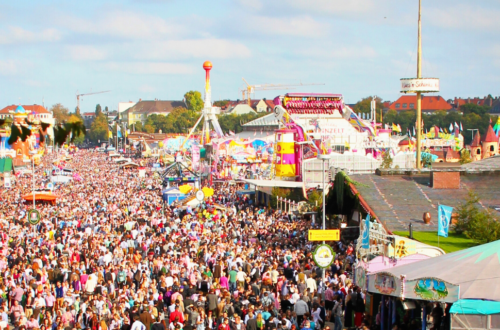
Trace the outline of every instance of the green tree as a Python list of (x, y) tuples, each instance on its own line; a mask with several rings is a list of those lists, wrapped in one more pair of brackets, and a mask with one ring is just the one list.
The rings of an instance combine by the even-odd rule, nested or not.
[(196, 91), (188, 91), (184, 96), (185, 101), (189, 110), (192, 110), (197, 112), (204, 108), (204, 103), (200, 92)]
[(465, 115), (470, 113), (474, 113), (479, 115), (483, 115), (488, 113), (489, 112), (491, 108), (487, 106), (481, 106), (476, 104), (468, 103), (467, 104), (461, 105), (459, 108), (460, 111)]
[(134, 125), (134, 127), (135, 131), (140, 132), (144, 132), (143, 127), (143, 125), (141, 121), (137, 121)]
[(213, 102), (213, 105), (217, 107), (224, 107), (231, 101), (227, 100), (221, 100)]
[(62, 105), (62, 104), (58, 103), (49, 108), (52, 113), (56, 123), (61, 123), (68, 120), (70, 116), (69, 111), (70, 110)]
[(460, 155), (460, 164), (466, 164), (472, 162), (471, 155), (469, 150), (464, 148), (464, 149), (461, 150)]
[[(95, 143), (106, 141), (108, 140), (109, 136), (109, 131), (108, 122), (106, 117), (102, 112), (102, 111), (99, 111), (90, 128), (89, 136), (91, 141)], [(100, 106), (99, 105), (99, 110), (100, 110)], [(97, 108), (96, 111), (97, 113)]]
[[(369, 95), (369, 97), (364, 98), (356, 103), (353, 108), (353, 110), (357, 113), (361, 113), (368, 114), (368, 116), (371, 112), (371, 102), (373, 97)], [(381, 114), (383, 110), (383, 106), (382, 99), (377, 97), (376, 100), (376, 117), (377, 122), (380, 122), (381, 118)]]
[(454, 229), (459, 234), (463, 233), (468, 237), (482, 243), (488, 243), (500, 239), (500, 221), (489, 211), (480, 210), (478, 206), (479, 198), (473, 191), (469, 191), (469, 195), (467, 200), (457, 208), (458, 218)]
[(97, 103), (95, 113), (96, 117), (96, 119), (98, 115), (102, 113), (102, 109), (99, 103), (98, 105)]

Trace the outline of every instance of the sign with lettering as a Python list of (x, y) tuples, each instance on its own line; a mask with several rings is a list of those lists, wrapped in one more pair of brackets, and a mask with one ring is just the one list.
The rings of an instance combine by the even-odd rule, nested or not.
[(426, 93), (431, 92), (439, 92), (440, 88), (439, 87), (439, 78), (402, 78), (401, 81), (401, 93), (411, 93), (422, 92)]
[(308, 233), (308, 240), (311, 241), (339, 241), (340, 239), (340, 230), (336, 229), (332, 230), (309, 230)]

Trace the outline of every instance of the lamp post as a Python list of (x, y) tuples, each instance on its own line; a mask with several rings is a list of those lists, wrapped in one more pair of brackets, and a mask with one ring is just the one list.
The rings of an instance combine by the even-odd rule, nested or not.
[(34, 151), (30, 151), (29, 153), (32, 157), (31, 156), (32, 162), (32, 186), (33, 204), (33, 209), (36, 209), (35, 196), (35, 178), (34, 155), (37, 153)]
[[(322, 222), (322, 230), (326, 230), (326, 218), (325, 197), (325, 161), (330, 159), (331, 157), (330, 155), (318, 154), (317, 159), (323, 160), (322, 161), (322, 212), (323, 217)], [(325, 271), (323, 268), (322, 273), (322, 285), (325, 285)], [(323, 241), (323, 244), (325, 244), (325, 241)]]

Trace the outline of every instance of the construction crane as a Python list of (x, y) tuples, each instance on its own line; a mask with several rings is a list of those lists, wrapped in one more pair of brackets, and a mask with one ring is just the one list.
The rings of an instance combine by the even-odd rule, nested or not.
[(305, 84), (301, 83), (297, 84), (265, 84), (251, 85), (243, 78), (241, 79), (246, 83), (247, 87), (241, 90), (242, 94), (242, 99), (244, 100), (246, 98), (249, 106), (251, 106), (251, 94), (255, 93), (255, 91), (260, 90), (284, 90), (295, 89), (294, 87), (304, 86), (319, 85), (326, 85), (323, 83), (309, 83)]
[(109, 91), (92, 92), (90, 93), (78, 94), (78, 90), (76, 95), (77, 101), (77, 107), (80, 111), (80, 97), (90, 95), (99, 94), (103, 93), (112, 92), (108, 90)]

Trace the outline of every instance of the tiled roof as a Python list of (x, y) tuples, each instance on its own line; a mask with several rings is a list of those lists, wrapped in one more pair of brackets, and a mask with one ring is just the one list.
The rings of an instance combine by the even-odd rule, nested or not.
[(491, 125), (489, 125), (488, 129), (485, 135), (482, 140), (482, 142), (498, 142), (498, 137), (495, 133)]
[[(491, 176), (469, 174), (461, 176), (460, 189), (435, 189), (430, 186), (430, 175), (391, 175), (381, 176), (373, 174), (367, 175), (350, 175), (353, 180), (362, 183), (356, 187), (360, 194), (382, 223), (385, 223), (389, 230), (408, 230), (408, 226), (411, 222), (415, 231), (437, 231), (437, 208), (439, 204), (457, 207), (467, 200), (469, 189), (477, 193), (484, 207), (500, 206), (500, 181), (497, 175), (493, 181)], [(493, 169), (500, 170), (500, 157), (492, 157), (487, 159)], [(425, 225), (422, 219), (424, 212), (431, 212), (431, 225)], [(478, 161), (466, 165), (473, 165), (485, 161)]]
[(481, 145), (481, 140), (480, 135), (478, 131), (477, 130), (473, 140), (471, 144), (471, 147), (480, 147)]
[[(453, 108), (445, 99), (440, 96), (422, 96), (422, 111), (426, 111), (449, 110)], [(403, 95), (397, 100), (392, 103), (389, 107), (389, 109), (400, 111), (412, 110), (416, 110), (417, 104), (416, 106), (417, 100), (416, 95)], [(403, 108), (403, 104), (407, 104), (407, 108)], [(414, 108), (410, 108), (410, 104), (414, 104)], [(399, 108), (396, 108), (396, 104), (400, 104)]]
[[(22, 105), (22, 107), (27, 111), (25, 112), (29, 113), (33, 111), (37, 113), (38, 114), (52, 114), (47, 109), (40, 105)], [(17, 105), (10, 105), (0, 110), (0, 114), (8, 114), (15, 111), (15, 109), (19, 106)]]

